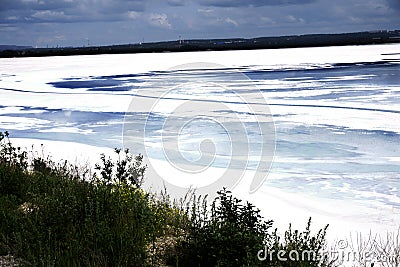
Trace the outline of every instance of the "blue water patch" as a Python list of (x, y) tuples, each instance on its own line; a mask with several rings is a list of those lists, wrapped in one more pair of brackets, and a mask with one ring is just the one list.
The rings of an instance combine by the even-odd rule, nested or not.
[[(276, 97), (276, 99), (288, 99), (309, 100), (317, 100), (330, 99), (334, 99), (338, 100), (342, 98), (352, 98), (370, 96), (382, 95), (384, 93), (385, 89), (377, 90), (354, 90), (343, 88), (341, 88), (340, 91), (335, 91), (327, 94), (323, 94), (310, 96), (294, 96)], [(323, 89), (327, 89), (331, 90), (335, 87), (326, 87)], [(313, 88), (309, 88), (308, 90), (313, 90)]]
[(106, 92), (119, 91), (129, 91), (138, 87), (140, 81), (131, 77), (133, 75), (113, 75), (109, 76), (99, 76), (97, 77), (93, 76), (89, 79), (79, 78), (65, 78), (61, 81), (46, 83), (51, 85), (56, 88), (71, 89), (87, 89), (87, 91), (102, 91)]
[(344, 106), (326, 105), (306, 104), (291, 104), (275, 103), (271, 103), (268, 105), (273, 106), (279, 106), (298, 107), (302, 107), (319, 108), (323, 108), (342, 109), (356, 110), (365, 111), (371, 111), (384, 112), (391, 113), (400, 114), (400, 110), (385, 109), (379, 108), (368, 108), (349, 106)]
[[(43, 107), (22, 107), (23, 113), (16, 113), (12, 112), (4, 114), (5, 115), (15, 117), (35, 118), (39, 119), (52, 121), (60, 123), (65, 123), (86, 124), (119, 119), (119, 120), (123, 121), (125, 113), (123, 112), (102, 112), (80, 111), (73, 110), (55, 109), (51, 109)], [(33, 113), (29, 113), (30, 110)], [(37, 111), (43, 111), (38, 113)]]
[(93, 79), (89, 80), (75, 80), (67, 81), (53, 82), (47, 83), (57, 88), (68, 88), (68, 89), (85, 88), (104, 87), (117, 86), (121, 84), (121, 81), (114, 80), (110, 79), (105, 80), (101, 79)]
[(130, 91), (138, 87), (132, 86), (116, 86), (114, 87), (97, 87), (86, 90), (89, 91), (95, 91), (100, 92), (98, 91), (105, 92), (119, 92)]
[[(121, 136), (125, 112), (97, 112), (59, 109), (52, 109), (40, 107), (19, 107), (23, 112), (16, 112), (2, 113), (3, 116), (27, 118), (28, 119), (40, 119), (42, 123), (35, 125), (34, 124), (27, 129), (24, 127), (11, 130), (12, 137), (16, 137), (58, 141), (68, 141), (75, 142), (97, 146), (116, 147), (122, 147)], [(58, 128), (72, 129), (72, 132), (60, 132)]]
[[(323, 82), (324, 86), (329, 85), (336, 85), (344, 83), (347, 85), (358, 84), (392, 84), (395, 82), (400, 83), (399, 70), (400, 64), (386, 61), (378, 61), (376, 62), (341, 63), (329, 65), (311, 66), (304, 66), (304, 68), (284, 69), (280, 69), (276, 70), (272, 69), (264, 69), (243, 71), (251, 80), (283, 80), (294, 83), (303, 82)], [(342, 76), (354, 76), (354, 79), (341, 80)]]
[(293, 157), (306, 159), (317, 158), (319, 159), (324, 158), (351, 158), (363, 155), (354, 151), (354, 147), (332, 143), (322, 142), (298, 142), (298, 140), (293, 141), (285, 140), (277, 140), (276, 145), (276, 154), (282, 157)]
[(370, 68), (375, 67), (379, 68), (383, 67), (396, 65), (390, 61), (384, 60), (378, 60), (380, 61), (368, 62), (358, 62), (340, 63), (335, 63), (331, 65), (337, 68), (355, 68), (372, 67)]

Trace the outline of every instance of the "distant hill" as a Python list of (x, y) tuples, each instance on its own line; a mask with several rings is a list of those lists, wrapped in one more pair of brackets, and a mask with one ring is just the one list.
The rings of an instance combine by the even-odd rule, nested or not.
[(353, 45), (383, 44), (388, 43), (400, 43), (400, 30), (395, 30), (391, 31), (385, 30), (374, 31), (336, 34), (314, 34), (270, 37), (246, 38), (207, 39), (187, 40), (183, 41), (179, 40), (147, 43), (130, 44), (106, 46), (72, 47), (50, 48), (24, 48), (20, 46), (10, 46), (15, 48), (0, 51), (0, 57), (29, 57), (52, 56), (84, 55), (101, 54), (143, 53), (162, 52), (183, 52), (187, 51), (228, 50), (271, 49), (305, 47), (338, 46)]
[(20, 50), (31, 49), (34, 47), (30, 46), (26, 46), (10, 45), (0, 45), (0, 51), (9, 50)]

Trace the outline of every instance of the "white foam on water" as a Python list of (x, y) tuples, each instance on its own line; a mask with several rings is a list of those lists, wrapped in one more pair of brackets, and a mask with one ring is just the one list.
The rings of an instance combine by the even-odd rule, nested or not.
[[(0, 60), (0, 106), (0, 127), (5, 130), (24, 130), (37, 129), (43, 139), (50, 139), (58, 134), (95, 135), (100, 126), (106, 128), (123, 123), (115, 120), (96, 121), (84, 128), (79, 125), (67, 125), (36, 117), (23, 117), (27, 114), (45, 115), (49, 109), (60, 110), (102, 112), (125, 112), (140, 88), (146, 88), (163, 77), (153, 76), (158, 71), (163, 71), (180, 64), (209, 61), (231, 67), (247, 67), (246, 71), (275, 70), (311, 70), (321, 67), (329, 69), (336, 63), (374, 62), (382, 60), (382, 54), (400, 52), (400, 44), (382, 45), (238, 51), (211, 51), (203, 52), (108, 55), (34, 58), (13, 58)], [(369, 191), (354, 190), (348, 183), (353, 176), (360, 180), (363, 174), (349, 174), (343, 186), (338, 191), (352, 195), (354, 199), (334, 199), (323, 196), (323, 190), (309, 194), (295, 183), (291, 186), (299, 192), (282, 189), (272, 182), (292, 178), (312, 179), (327, 178), (319, 183), (326, 191), (337, 187), (331, 182), (340, 175), (334, 172), (319, 170), (306, 177), (309, 168), (295, 170), (291, 164), (341, 164), (356, 162), (364, 167), (390, 163), (393, 169), (399, 167), (400, 157), (383, 153), (380, 158), (375, 159), (369, 150), (364, 152), (366, 143), (354, 148), (361, 156), (345, 158), (287, 157), (278, 154), (266, 184), (252, 195), (248, 194), (251, 172), (235, 190), (238, 195), (249, 200), (261, 209), (266, 218), (274, 219), (278, 228), (283, 229), (291, 222), (295, 228), (304, 229), (308, 217), (312, 217), (318, 229), (328, 223), (331, 225), (328, 232), (332, 237), (344, 235), (351, 231), (368, 232), (372, 229), (379, 232), (396, 230), (400, 221), (400, 210), (394, 205), (400, 201), (393, 190), (400, 187), (392, 186), (393, 194), (389, 192), (382, 193), (374, 191), (375, 184), (370, 184)], [(334, 136), (347, 136), (347, 130), (380, 131), (400, 133), (400, 106), (398, 100), (399, 86), (394, 83), (385, 87), (381, 94), (372, 96), (367, 93), (383, 89), (380, 85), (355, 83), (348, 87), (323, 87), (327, 84), (352, 81), (365, 82), (374, 76), (349, 74), (344, 71), (343, 76), (335, 77), (327, 75), (324, 79), (314, 80), (306, 73), (304, 77), (295, 77), (291, 79), (263, 79), (251, 78), (263, 92), (280, 131), (289, 133), (295, 127), (330, 127)], [(30, 139), (28, 134), (22, 138), (13, 138), (16, 144), (30, 149), (33, 143), (37, 149), (43, 143), (46, 151), (58, 159), (67, 159), (73, 162), (97, 162), (101, 152), (112, 155), (112, 149), (71, 142)], [(79, 81), (89, 81), (95, 77), (126, 74), (144, 74), (133, 78), (138, 82), (127, 84), (133, 88), (129, 91), (108, 92), (104, 91), (88, 91), (84, 88), (57, 88), (50, 84), (71, 79)], [(180, 183), (183, 174), (174, 172), (166, 162), (151, 158), (152, 162), (171, 177), (171, 182)], [(341, 96), (337, 99), (318, 99), (322, 95), (355, 90), (366, 93), (353, 96)], [(203, 184), (211, 182), (221, 174), (222, 169), (210, 168)], [(398, 143), (389, 143), (384, 148), (391, 147), (392, 152), (396, 154)], [(105, 138), (119, 143), (118, 132)], [(160, 107), (160, 112), (165, 111), (174, 100), (170, 100)], [(386, 181), (391, 172), (383, 172), (376, 175)], [(149, 141), (147, 146), (159, 146)], [(223, 101), (224, 95), (214, 97)], [(278, 140), (285, 134), (278, 132)], [(203, 92), (214, 92), (211, 87)], [(193, 181), (188, 180), (185, 185), (191, 185)], [(238, 89), (246, 90), (241, 83)], [(30, 106), (33, 110), (21, 108)], [(362, 184), (363, 190), (369, 186)], [(11, 116), (13, 112), (20, 116)]]
[(39, 128), (43, 126), (47, 125), (51, 122), (46, 120), (34, 118), (15, 117), (7, 116), (1, 116), (0, 121), (0, 127), (6, 130), (25, 130), (33, 128)]

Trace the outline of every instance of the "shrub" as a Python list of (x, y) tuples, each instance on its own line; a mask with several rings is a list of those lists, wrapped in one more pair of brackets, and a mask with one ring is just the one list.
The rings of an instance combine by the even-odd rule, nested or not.
[(3, 132), (0, 132), (0, 163), (1, 165), (5, 165), (11, 168), (15, 168), (17, 169), (24, 170), (26, 169), (28, 165), (27, 158), (27, 152), (22, 150), (20, 147), (15, 148), (12, 144), (9, 138), (9, 134), (8, 131)]
[(34, 155), (29, 165), (25, 153), (13, 147), (8, 138), (8, 132), (0, 136), (0, 254), (10, 254), (25, 260), (26, 265), (39, 266), (143, 266), (146, 261), (148, 245), (156, 233), (155, 225), (160, 228), (164, 226), (155, 223), (157, 219), (151, 196), (139, 187), (145, 170), (141, 163), (142, 156), (134, 157), (127, 152), (111, 165), (112, 174), (109, 181), (101, 174), (111, 169), (104, 165), (97, 168), (100, 174), (90, 181), (81, 178), (89, 172), (77, 173), (76, 167), (65, 162), (55, 163), (48, 157)]
[[(304, 267), (333, 266), (333, 261), (332, 263), (326, 254), (326, 232), (328, 225), (318, 231), (316, 235), (311, 235), (311, 218), (309, 218), (305, 231), (301, 232), (298, 230), (293, 230), (290, 224), (289, 229), (285, 231), (283, 239), (277, 234), (277, 230), (274, 231), (271, 239), (272, 243), (268, 249), (270, 252), (274, 250), (273, 256), (267, 255), (267, 261), (269, 260), (272, 266)], [(278, 252), (281, 251), (282, 255), (278, 258)], [(283, 262), (280, 258), (288, 259)]]
[[(186, 232), (186, 238), (177, 244), (177, 253), (170, 259), (169, 263), (174, 266), (283, 266), (333, 266), (333, 263), (324, 258), (325, 238), (327, 226), (314, 235), (310, 233), (311, 217), (305, 231), (292, 230), (291, 225), (284, 235), (284, 238), (280, 238), (276, 230), (271, 233), (272, 220), (267, 221), (262, 218), (260, 211), (248, 202), (244, 203), (240, 200), (232, 196), (231, 192), (225, 189), (218, 192), (217, 198), (209, 206), (204, 198), (194, 197), (190, 203), (188, 213), (190, 227)], [(300, 256), (305, 251), (305, 258), (290, 258), (288, 256), (291, 250), (297, 251)], [(277, 251), (284, 251), (287, 260), (283, 261), (278, 258)], [(307, 256), (309, 252), (311, 256), (316, 255), (315, 259)], [(318, 256), (322, 256), (321, 260)]]
[(140, 154), (134, 157), (133, 155), (129, 153), (129, 149), (125, 149), (123, 155), (121, 155), (121, 149), (115, 149), (115, 153), (119, 156), (115, 164), (109, 156), (108, 158), (103, 154), (100, 155), (101, 162), (100, 164), (96, 164), (95, 169), (100, 171), (100, 175), (97, 180), (106, 184), (111, 184), (134, 187), (139, 189), (142, 184), (144, 177), (146, 166), (142, 166), (143, 156)]
[(217, 198), (212, 203), (210, 208), (204, 198), (194, 198), (192, 202), (190, 219), (191, 227), (185, 240), (179, 244), (179, 253), (176, 257), (175, 262), (182, 266), (243, 266), (254, 265), (259, 263), (256, 257), (258, 251), (263, 248), (264, 241), (268, 239), (268, 229), (272, 226), (272, 221), (263, 221), (259, 210), (249, 203), (242, 203), (242, 201), (232, 196), (230, 191), (225, 189), (218, 192)]
[(272, 221), (263, 219), (258, 209), (250, 203), (237, 199), (226, 189), (219, 191), (217, 196), (209, 205), (205, 197), (188, 194), (190, 200), (179, 203), (170, 199), (166, 191), (159, 196), (144, 191), (141, 186), (146, 168), (142, 163), (142, 155), (133, 156), (127, 151), (115, 150), (118, 159), (114, 161), (102, 154), (100, 163), (95, 166), (97, 173), (91, 175), (89, 169), (80, 169), (66, 162), (55, 163), (48, 157), (35, 155), (29, 160), (25, 151), (13, 147), (9, 139), (9, 134), (0, 132), (0, 256), (11, 254), (21, 265), (36, 266), (211, 266), (331, 266), (328, 261), (317, 262), (312, 260), (294, 261), (280, 261), (275, 254), (271, 259), (260, 261), (257, 256), (262, 250), (283, 250), (287, 252), (294, 249), (300, 252), (308, 250), (319, 254), (324, 247), (326, 228), (320, 230), (315, 236), (310, 233), (311, 219), (304, 232), (288, 229), (283, 238), (271, 231)]

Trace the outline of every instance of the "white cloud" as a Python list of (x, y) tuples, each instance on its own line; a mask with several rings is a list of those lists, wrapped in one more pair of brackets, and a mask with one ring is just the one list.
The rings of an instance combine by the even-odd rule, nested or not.
[(272, 19), (268, 17), (263, 16), (263, 17), (260, 18), (261, 22), (264, 24), (275, 24), (276, 22)]
[(225, 18), (224, 21), (225, 23), (234, 25), (236, 27), (240, 25), (234, 20), (228, 17), (229, 18)]
[(363, 21), (361, 18), (353, 16), (350, 16), (349, 19), (351, 22), (356, 23), (362, 23)]
[(214, 12), (214, 9), (208, 8), (201, 8), (197, 9), (198, 12), (204, 14), (209, 14)]
[(43, 11), (36, 11), (33, 15), (32, 13), (31, 17), (42, 20), (53, 20), (66, 19), (68, 18), (63, 11), (57, 11), (45, 10)]
[(0, 23), (0, 31), (5, 32), (13, 32), (18, 31), (18, 27), (14, 26), (6, 25), (3, 24), (2, 26)]
[(55, 38), (53, 39), (58, 40), (66, 40), (66, 37), (63, 35), (57, 35), (53, 37)]
[(140, 17), (140, 13), (135, 11), (129, 11), (127, 14), (128, 18), (131, 19), (136, 19)]
[(303, 23), (306, 21), (302, 18), (298, 18), (292, 15), (288, 15), (287, 17), (286, 15), (286, 21), (292, 23)]
[(18, 20), (18, 17), (16, 16), (10, 16), (5, 19), (7, 20), (14, 21)]
[(163, 13), (150, 13), (148, 18), (148, 22), (153, 26), (166, 29), (172, 29), (172, 25), (169, 23), (167, 14)]

